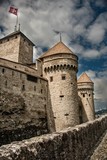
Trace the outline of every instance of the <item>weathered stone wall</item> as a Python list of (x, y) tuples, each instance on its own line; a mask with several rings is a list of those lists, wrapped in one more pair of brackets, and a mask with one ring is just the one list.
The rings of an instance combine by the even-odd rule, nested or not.
[(31, 67), (24, 65), (23, 65), (19, 63), (14, 62), (0, 58), (0, 66), (5, 67), (6, 67), (17, 70), (18, 71), (23, 72), (27, 74), (31, 73), (30, 74), (32, 75), (41, 76), (41, 69), (40, 71), (39, 69), (40, 72), (37, 72), (39, 71), (35, 69), (37, 68), (32, 67), (34, 68), (30, 68), (33, 66), (31, 64)]
[(77, 57), (75, 56), (72, 57), (72, 54), (63, 54), (63, 58), (61, 53), (60, 55), (59, 53), (59, 57), (56, 55), (44, 58), (43, 61), (43, 77), (47, 78), (48, 80), (49, 86), (50, 96), (55, 123), (56, 131), (59, 131), (65, 128), (77, 125), (78, 123), (79, 125), (79, 112), (78, 101), (77, 84), (77, 80), (76, 73), (78, 66), (77, 61)]
[[(25, 73), (14, 69), (1, 66), (0, 69), (0, 123), (2, 123), (2, 125), (0, 125), (1, 129), (7, 130), (11, 130), (12, 133), (12, 129), (17, 130), (17, 128), (22, 128), (30, 126), (28, 125), (36, 126), (36, 128), (41, 128), (39, 129), (38, 130), (38, 135), (49, 132), (49, 129), (47, 125), (47, 121), (48, 99), (48, 83), (46, 79), (38, 77), (38, 76), (30, 74), (30, 72)], [(37, 131), (36, 129), (35, 132)]]
[(19, 57), (18, 62), (24, 64), (29, 64), (33, 62), (33, 47), (29, 40), (22, 36), (20, 36), (20, 40), (19, 53)]
[(33, 45), (29, 39), (25, 36), (19, 32), (20, 33), (15, 33), (10, 36), (4, 37), (4, 38), (0, 40), (0, 58), (2, 58), (16, 62), (18, 62), (24, 64), (28, 64), (33, 62)]
[(2, 40), (0, 40), (0, 58), (5, 58), (3, 59), (11, 60), (17, 62), (18, 62), (19, 50), (20, 39), (20, 35), (16, 35), (16, 36)]
[(90, 122), (77, 126), (74, 128), (69, 128), (60, 132), (58, 132), (51, 134), (44, 135), (39, 137), (35, 137), (21, 142), (15, 142), (8, 145), (2, 146), (0, 148), (0, 160), (48, 160), (85, 160), (90, 154), (94, 148), (99, 139), (105, 131), (107, 128), (107, 115), (106, 115), (94, 121)]

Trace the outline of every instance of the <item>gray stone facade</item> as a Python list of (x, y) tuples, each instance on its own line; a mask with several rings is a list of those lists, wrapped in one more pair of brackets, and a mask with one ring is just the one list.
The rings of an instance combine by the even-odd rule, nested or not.
[[(47, 131), (51, 132), (55, 131), (59, 131), (65, 128), (74, 126), (81, 123), (81, 116), (83, 122), (94, 119), (93, 94), (93, 88), (89, 88), (89, 83), (80, 83), (79, 91), (77, 88), (77, 81), (78, 61), (78, 57), (62, 42), (60, 42), (41, 56), (36, 60), (36, 65), (33, 61), (33, 44), (22, 32), (18, 31), (0, 40), (0, 87), (1, 91), (11, 93), (15, 95), (19, 95), (23, 98), (26, 108), (28, 114), (33, 124), (39, 123), (42, 119), (46, 119), (48, 125), (46, 129)], [(85, 99), (82, 98), (80, 92), (81, 89), (84, 89), (84, 85), (87, 89), (88, 87), (87, 91), (89, 102), (87, 109), (84, 104)], [(85, 110), (81, 113), (80, 106), (82, 107), (82, 111)], [(88, 119), (86, 119), (85, 115), (88, 115)], [(42, 122), (42, 129), (44, 127)], [(2, 114), (0, 118), (3, 118)]]

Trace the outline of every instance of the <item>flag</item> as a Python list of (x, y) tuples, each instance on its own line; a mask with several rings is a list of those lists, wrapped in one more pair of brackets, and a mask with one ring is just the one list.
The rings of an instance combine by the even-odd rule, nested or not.
[(11, 7), (10, 5), (9, 12), (17, 16), (18, 10), (19, 9), (12, 6)]

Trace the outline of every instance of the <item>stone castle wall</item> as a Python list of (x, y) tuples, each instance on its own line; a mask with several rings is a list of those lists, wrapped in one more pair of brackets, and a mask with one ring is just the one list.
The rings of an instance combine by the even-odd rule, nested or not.
[(20, 41), (19, 56), (19, 63), (25, 64), (29, 64), (33, 62), (33, 47), (31, 43), (29, 42), (31, 41), (29, 41), (25, 38), (21, 36), (20, 37)]
[(68, 55), (63, 54), (63, 58), (61, 58), (61, 55), (56, 55), (44, 58), (43, 67), (43, 72), (44, 70), (43, 77), (44, 77), (48, 79), (50, 94), (51, 101), (52, 107), (53, 112), (54, 116), (56, 131), (63, 130), (61, 129), (66, 128), (70, 126), (74, 126), (78, 124), (79, 124), (79, 113), (78, 104), (77, 85), (77, 80), (76, 76), (77, 66), (77, 60), (75, 55), (73, 58), (76, 58), (72, 60), (72, 55), (66, 54)]
[(19, 51), (20, 37), (21, 36), (17, 35), (16, 36), (2, 40), (0, 40), (0, 58), (5, 58), (3, 59), (11, 60), (15, 62), (18, 62), (18, 55)]
[(0, 40), (0, 58), (2, 58), (16, 62), (18, 62), (24, 64), (28, 64), (33, 62), (33, 46), (30, 40), (28, 40), (25, 36), (21, 36), (21, 34), (15, 34), (13, 35), (8, 37)]
[(99, 139), (106, 130), (107, 128), (107, 115), (104, 116), (94, 121), (90, 122), (77, 126), (73, 128), (69, 128), (60, 132), (58, 132), (51, 134), (44, 135), (39, 137), (35, 137), (21, 142), (15, 142), (8, 145), (2, 146), (0, 148), (0, 159), (13, 160), (15, 159), (20, 160), (24, 159), (29, 160), (35, 160), (33, 159), (40, 160), (75, 160), (84, 160), (88, 158), (94, 149), (95, 146)]
[(35, 65), (31, 65), (31, 66), (30, 68), (28, 64), (28, 66), (24, 65), (22, 65), (22, 64), (7, 60), (0, 58), (0, 66), (6, 67), (11, 69), (16, 70), (20, 72), (22, 72), (26, 74), (30, 74), (29, 73), (32, 75), (41, 76), (41, 68), (37, 70), (36, 71), (36, 66)]
[[(14, 97), (20, 97), (23, 101), (28, 118), (27, 115), (25, 119), (27, 122), (27, 119), (30, 124), (30, 125), (34, 125), (39, 127), (39, 124), (41, 129), (44, 128), (44, 132), (46, 133), (49, 131), (47, 125), (47, 118), (48, 100), (48, 86), (47, 88), (48, 83), (46, 79), (39, 77), (34, 74), (32, 76), (32, 72), (30, 73), (29, 71), (23, 72), (22, 72), (19, 70), (15, 70), (15, 68), (11, 66), (11, 68), (5, 65), (6, 66), (1, 65), (3, 66), (0, 66), (0, 80), (1, 100), (2, 104), (0, 105), (1, 109), (0, 107), (1, 117), (0, 115), (1, 122), (6, 116), (9, 121), (8, 117), (11, 116), (11, 112), (10, 113), (11, 107), (12, 104), (13, 104), (12, 109), (13, 110), (18, 109), (17, 106), (15, 109), (14, 106), (16, 106), (16, 101)], [(9, 93), (10, 95), (12, 94), (13, 96), (12, 103), (10, 103), (9, 98)], [(6, 114), (2, 115), (2, 109), (4, 109)], [(18, 125), (15, 126), (15, 130), (16, 129), (20, 126), (20, 122), (18, 127)], [(16, 68), (19, 69), (20, 64), (17, 66), (16, 64)], [(5, 125), (5, 130), (8, 129), (8, 125), (7, 125), (7, 129)], [(21, 105), (22, 104), (18, 105), (20, 110)], [(19, 117), (21, 121), (21, 119), (23, 118)], [(9, 110), (9, 106), (10, 104), (10, 109)], [(13, 115), (15, 113), (13, 112), (12, 112)], [(30, 70), (33, 71), (33, 70), (34, 69)], [(5, 94), (8, 93), (8, 95)], [(6, 122), (8, 123), (10, 121)], [(26, 66), (25, 69), (27, 68)], [(7, 105), (8, 107), (5, 106)], [(44, 133), (39, 133), (42, 134)], [(3, 95), (4, 93), (4, 97)]]

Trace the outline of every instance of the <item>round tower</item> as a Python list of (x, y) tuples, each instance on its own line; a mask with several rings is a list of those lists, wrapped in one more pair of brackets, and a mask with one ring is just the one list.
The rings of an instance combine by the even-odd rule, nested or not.
[(78, 94), (80, 98), (81, 104), (80, 102), (79, 107), (82, 109), (80, 109), (82, 113), (82, 122), (86, 122), (92, 120), (94, 120), (95, 116), (94, 105), (94, 99), (93, 94), (94, 88), (94, 84), (91, 80), (86, 73), (83, 73), (78, 80)]
[(43, 61), (43, 76), (48, 79), (49, 88), (49, 92), (54, 118), (55, 125), (56, 131), (59, 131), (65, 128), (74, 126), (78, 124), (79, 124), (79, 112), (78, 101), (77, 82), (77, 75), (76, 75), (78, 68), (78, 57), (62, 42), (60, 42), (50, 49), (39, 58)]

